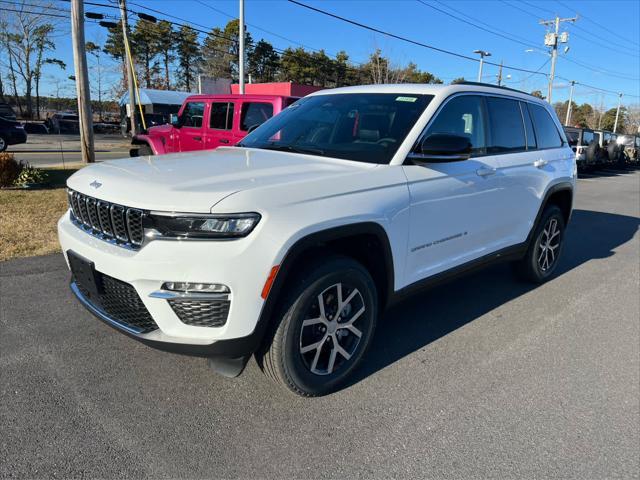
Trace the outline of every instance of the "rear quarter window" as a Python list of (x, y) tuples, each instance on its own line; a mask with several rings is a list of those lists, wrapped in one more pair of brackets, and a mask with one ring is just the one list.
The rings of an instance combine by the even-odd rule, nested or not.
[(547, 110), (541, 106), (530, 103), (528, 106), (534, 126), (537, 140), (537, 145), (539, 149), (558, 148), (563, 145), (563, 140), (551, 116)]
[(255, 127), (260, 125), (273, 116), (273, 105), (270, 103), (258, 103), (250, 102), (242, 104), (240, 129), (243, 131), (248, 131), (251, 127)]

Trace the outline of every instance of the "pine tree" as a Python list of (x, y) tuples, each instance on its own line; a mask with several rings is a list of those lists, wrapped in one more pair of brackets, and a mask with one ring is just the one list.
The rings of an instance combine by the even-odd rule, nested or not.
[(191, 91), (195, 86), (195, 80), (198, 72), (202, 57), (196, 31), (189, 26), (183, 25), (178, 32), (176, 48), (179, 68), (179, 84), (187, 91)]

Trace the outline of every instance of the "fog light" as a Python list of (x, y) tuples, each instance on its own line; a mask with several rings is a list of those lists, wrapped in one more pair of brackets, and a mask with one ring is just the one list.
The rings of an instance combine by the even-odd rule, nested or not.
[(230, 293), (229, 288), (225, 285), (222, 284), (208, 283), (174, 282), (166, 282), (162, 285), (162, 289), (165, 290), (180, 292), (190, 292), (213, 293)]

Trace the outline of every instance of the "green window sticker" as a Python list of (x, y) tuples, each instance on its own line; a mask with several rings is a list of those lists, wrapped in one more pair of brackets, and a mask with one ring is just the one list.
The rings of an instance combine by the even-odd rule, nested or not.
[(417, 99), (417, 97), (400, 96), (395, 98), (396, 101), (409, 102), (415, 102)]

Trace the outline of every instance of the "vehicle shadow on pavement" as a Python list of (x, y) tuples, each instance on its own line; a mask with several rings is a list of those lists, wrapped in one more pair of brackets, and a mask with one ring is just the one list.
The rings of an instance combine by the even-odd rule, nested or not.
[(602, 177), (616, 177), (621, 176), (640, 170), (640, 166), (636, 165), (623, 165), (619, 166), (615, 165), (611, 165), (609, 166), (605, 166), (587, 171), (578, 173), (578, 178), (583, 179), (595, 178)]
[[(520, 282), (515, 279), (508, 264), (501, 264), (455, 280), (418, 294), (389, 309), (380, 322), (369, 351), (349, 386), (358, 382), (412, 353), (426, 346), (508, 302), (536, 288), (536, 285)], [(556, 275), (561, 275), (593, 259), (602, 259), (615, 255), (614, 249), (632, 239), (640, 224), (640, 219), (629, 216), (585, 210), (574, 210), (567, 234), (561, 260)]]

